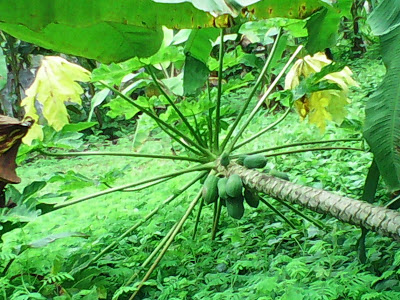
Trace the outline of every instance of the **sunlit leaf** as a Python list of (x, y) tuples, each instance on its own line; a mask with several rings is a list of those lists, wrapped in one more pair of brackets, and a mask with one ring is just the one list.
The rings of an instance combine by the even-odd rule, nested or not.
[(297, 61), (288, 73), (285, 80), (285, 89), (294, 89), (303, 83), (303, 78), (307, 78), (314, 77), (320, 85), (308, 86), (304, 86), (304, 90), (294, 105), (302, 119), (308, 117), (309, 123), (315, 124), (323, 132), (325, 129), (327, 121), (333, 121), (339, 125), (344, 120), (346, 113), (345, 107), (349, 102), (347, 96), (350, 86), (358, 86), (352, 77), (352, 71), (347, 67), (342, 68), (341, 71), (325, 74), (329, 71), (335, 70), (335, 65), (322, 53), (318, 53), (313, 56), (307, 56)]
[(60, 57), (49, 56), (43, 59), (40, 67), (37, 72), (35, 80), (26, 92), (26, 96), (21, 103), (25, 110), (25, 117), (30, 117), (36, 121), (24, 139), (24, 143), (30, 144), (32, 140), (36, 138), (43, 139), (43, 133), (38, 123), (44, 124), (44, 121), (58, 131), (62, 129), (64, 125), (69, 124), (69, 118), (65, 103), (69, 102), (81, 104), (81, 100), (80, 96), (84, 91), (77, 81), (85, 82), (90, 80), (90, 72), (85, 69), (66, 60)]

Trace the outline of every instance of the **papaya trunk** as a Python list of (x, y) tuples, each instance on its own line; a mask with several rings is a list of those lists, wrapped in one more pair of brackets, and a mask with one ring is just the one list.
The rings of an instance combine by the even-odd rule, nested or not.
[(344, 222), (367, 228), (380, 234), (392, 237), (400, 241), (400, 213), (396, 211), (382, 207), (372, 205), (368, 203), (342, 196), (323, 190), (310, 187), (304, 186), (277, 178), (270, 175), (246, 168), (236, 164), (231, 164), (226, 168), (219, 166), (218, 171), (227, 175), (237, 174), (241, 177), (244, 184), (274, 198), (293, 203), (299, 204), (309, 209), (322, 214), (328, 214)]

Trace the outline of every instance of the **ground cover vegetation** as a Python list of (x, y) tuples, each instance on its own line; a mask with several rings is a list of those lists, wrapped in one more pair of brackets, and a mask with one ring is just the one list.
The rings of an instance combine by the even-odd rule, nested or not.
[[(398, 193), (400, 182), (398, 86), (398, 28), (400, 5), (389, 1), (230, 1), (129, 1), (125, 4), (87, 1), (80, 3), (43, 1), (29, 5), (39, 18), (32, 19), (27, 1), (17, 0), (14, 9), (3, 10), (0, 1), (2, 40), (2, 113), (22, 119), (1, 117), (1, 161), (0, 236), (0, 297), (8, 299), (396, 299), (400, 297), (397, 253), (399, 234)], [(72, 20), (65, 17), (75, 13), (78, 17)], [(16, 175), (14, 161), (19, 164)]]

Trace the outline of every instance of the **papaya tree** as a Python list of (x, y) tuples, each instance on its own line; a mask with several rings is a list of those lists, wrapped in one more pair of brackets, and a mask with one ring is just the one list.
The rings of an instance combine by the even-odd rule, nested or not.
[[(113, 93), (131, 109), (143, 114), (165, 132), (180, 149), (178, 155), (166, 155), (143, 153), (74, 152), (64, 153), (37, 149), (43, 154), (57, 156), (122, 155), (142, 158), (179, 160), (193, 163), (191, 167), (105, 190), (73, 200), (56, 204), (53, 209), (60, 209), (96, 197), (119, 191), (146, 188), (187, 173), (197, 173), (194, 178), (98, 254), (71, 272), (82, 271), (116, 246), (119, 240), (123, 239), (158, 212), (163, 205), (171, 202), (198, 181), (204, 182), (203, 187), (189, 205), (186, 212), (171, 230), (155, 252), (141, 267), (146, 267), (159, 251), (158, 255), (131, 298), (135, 297), (138, 291), (151, 274), (196, 206), (200, 215), (204, 205), (214, 203), (214, 217), (212, 227), (212, 239), (216, 234), (222, 207), (226, 206), (228, 214), (234, 218), (240, 218), (243, 214), (245, 200), (252, 208), (265, 200), (259, 194), (268, 195), (295, 209), (291, 204), (296, 203), (319, 213), (330, 215), (342, 221), (398, 239), (400, 235), (400, 214), (391, 208), (375, 206), (367, 202), (340, 196), (324, 190), (303, 186), (291, 182), (283, 175), (272, 171), (265, 173), (255, 170), (264, 167), (266, 157), (278, 156), (289, 152), (273, 152), (285, 148), (337, 142), (341, 140), (307, 142), (242, 152), (242, 148), (280, 124), (294, 106), (305, 116), (318, 121), (320, 125), (327, 120), (340, 119), (337, 105), (330, 109), (326, 97), (316, 97), (328, 91), (334, 91), (338, 97), (347, 87), (333, 75), (347, 70), (339, 64), (326, 62), (305, 78), (299, 77), (296, 84), (290, 84), (289, 104), (285, 112), (273, 123), (247, 139), (242, 136), (266, 100), (300, 54), (305, 59), (295, 64), (305, 64), (306, 54), (312, 55), (334, 44), (341, 16), (349, 16), (352, 1), (344, 0), (330, 2), (317, 0), (299, 1), (282, 0), (278, 1), (220, 1), (142, 0), (117, 2), (101, 1), (36, 1), (17, 0), (12, 3), (0, 1), (0, 29), (16, 37), (53, 50), (95, 59), (104, 63), (119, 63), (102, 67), (109, 72), (108, 77), (92, 73), (92, 80), (107, 93)], [(267, 73), (279, 52), (283, 28), (278, 29), (271, 49), (250, 93), (230, 126), (223, 130), (222, 114), (223, 79), (225, 34), (236, 26), (250, 21), (276, 17), (304, 20), (308, 33), (306, 45), (298, 45), (260, 97), (256, 97)], [(377, 35), (381, 36), (384, 58), (388, 71), (386, 78), (367, 108), (365, 136), (375, 157), (365, 186), (372, 192), (362, 200), (372, 200), (375, 193), (373, 187), (380, 175), (392, 191), (400, 190), (399, 113), (397, 69), (399, 64), (396, 60), (400, 4), (384, 0), (375, 10), (371, 23)], [(132, 99), (130, 91), (116, 88), (127, 73), (137, 71), (143, 67), (168, 107), (171, 119), (160, 117), (151, 104)], [(198, 96), (204, 83), (209, 85), (210, 71), (208, 61), (214, 40), (218, 40), (218, 55), (216, 93), (209, 93), (208, 105), (201, 113), (205, 115), (204, 124), (199, 124), (195, 114), (185, 111), (185, 101), (177, 101), (177, 93), (186, 97)], [(169, 92), (153, 66), (180, 59), (184, 65), (180, 93)], [(190, 29), (182, 53), (164, 43), (166, 31), (162, 26), (172, 29)], [(38, 83), (23, 103), (33, 120), (39, 120), (39, 113), (34, 109), (37, 103), (44, 105), (47, 100), (41, 100), (38, 95), (43, 95)], [(65, 109), (60, 109), (55, 113), (49, 110), (41, 116), (60, 130), (68, 120)], [(364, 151), (358, 148), (344, 147), (308, 147), (296, 151), (315, 151), (335, 149)], [(87, 73), (83, 70), (75, 80), (87, 81)], [(301, 215), (319, 226), (317, 221), (297, 211)], [(136, 273), (126, 284), (132, 283), (136, 278)], [(389, 11), (392, 17), (382, 22)], [(57, 105), (62, 106), (64, 101), (61, 97)], [(70, 84), (76, 95), (77, 90)]]

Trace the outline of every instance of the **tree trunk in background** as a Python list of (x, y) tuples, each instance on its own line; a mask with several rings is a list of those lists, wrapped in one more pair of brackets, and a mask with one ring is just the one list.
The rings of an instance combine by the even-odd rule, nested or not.
[(355, 56), (360, 58), (361, 54), (366, 53), (366, 49), (364, 45), (364, 42), (361, 35), (360, 34), (360, 29), (359, 20), (361, 17), (359, 16), (359, 12), (363, 9), (365, 1), (366, 0), (354, 0), (351, 9), (353, 28), (353, 44), (352, 51), (356, 53)]
[(400, 241), (400, 213), (396, 211), (382, 207), (375, 206), (368, 203), (334, 194), (334, 193), (310, 187), (304, 186), (277, 178), (267, 174), (245, 168), (236, 164), (230, 164), (227, 169), (221, 166), (218, 167), (218, 171), (226, 175), (237, 174), (241, 177), (244, 184), (274, 198), (293, 203), (298, 204), (316, 212), (323, 214), (328, 214), (342, 221), (377, 232), (382, 235), (390, 236)]

